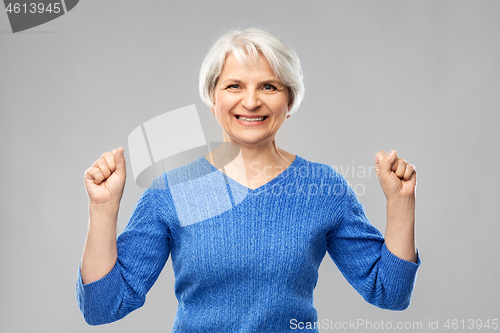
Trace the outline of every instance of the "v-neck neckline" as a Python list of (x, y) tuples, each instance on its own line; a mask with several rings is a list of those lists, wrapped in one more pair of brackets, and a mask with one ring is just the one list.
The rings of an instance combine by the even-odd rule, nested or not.
[(232, 190), (236, 190), (243, 193), (252, 194), (258, 194), (265, 191), (286, 179), (290, 174), (294, 172), (298, 172), (297, 168), (303, 163), (303, 158), (295, 154), (295, 158), (293, 161), (285, 170), (268, 182), (254, 189), (252, 189), (238, 182), (232, 178), (226, 175), (218, 169), (213, 166), (203, 155), (199, 159), (203, 165), (208, 167), (220, 177), (225, 180), (225, 183), (229, 185)]

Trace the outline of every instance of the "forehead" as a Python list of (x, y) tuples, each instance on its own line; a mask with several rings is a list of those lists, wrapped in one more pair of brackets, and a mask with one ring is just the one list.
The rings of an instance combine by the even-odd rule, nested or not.
[(241, 64), (239, 60), (231, 52), (226, 58), (220, 76), (221, 77), (229, 75), (241, 75), (253, 77), (265, 76), (267, 80), (268, 79), (275, 79), (276, 77), (267, 59), (263, 55), (259, 53), (259, 58), (257, 63), (253, 56), (246, 55), (247, 64)]

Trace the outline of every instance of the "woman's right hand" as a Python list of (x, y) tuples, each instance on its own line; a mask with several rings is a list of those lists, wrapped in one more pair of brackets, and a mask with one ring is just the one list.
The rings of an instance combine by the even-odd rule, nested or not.
[(115, 204), (119, 204), (123, 193), (126, 179), (126, 169), (123, 146), (109, 152), (105, 152), (90, 168), (85, 171), (84, 179), (86, 188), (89, 198), (91, 204), (106, 204), (110, 203)]

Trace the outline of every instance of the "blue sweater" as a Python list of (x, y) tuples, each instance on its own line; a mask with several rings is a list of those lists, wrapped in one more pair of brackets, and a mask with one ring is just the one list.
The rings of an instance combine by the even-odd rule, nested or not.
[(175, 290), (178, 306), (172, 332), (294, 332), (292, 323), (313, 323), (319, 321), (313, 303), (313, 291), (317, 282), (319, 265), (327, 252), (347, 280), (365, 300), (378, 307), (394, 310), (403, 310), (409, 306), (420, 258), (416, 264), (398, 258), (386, 248), (382, 234), (366, 219), (363, 207), (343, 177), (328, 165), (309, 161), (297, 156), (291, 165), (271, 181), (254, 190), (247, 188), (217, 170), (203, 156), (191, 163), (163, 174), (155, 179), (139, 200), (127, 225), (117, 239), (118, 259), (113, 269), (101, 279), (84, 285), (79, 272), (77, 282), (77, 299), (87, 324), (96, 325), (116, 321), (144, 304), (146, 295), (156, 280), (170, 255), (175, 276)]

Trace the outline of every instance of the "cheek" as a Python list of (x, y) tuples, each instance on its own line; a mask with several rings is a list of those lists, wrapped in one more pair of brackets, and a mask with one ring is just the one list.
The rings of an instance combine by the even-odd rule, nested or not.
[(216, 106), (218, 110), (222, 112), (224, 111), (228, 111), (233, 108), (238, 104), (238, 100), (235, 95), (220, 93), (217, 97), (216, 102)]
[(276, 98), (270, 101), (269, 102), (270, 108), (276, 112), (274, 113), (279, 113), (279, 114), (283, 113), (287, 114), (286, 113), (288, 110), (288, 100), (287, 96), (281, 96), (278, 98)]

